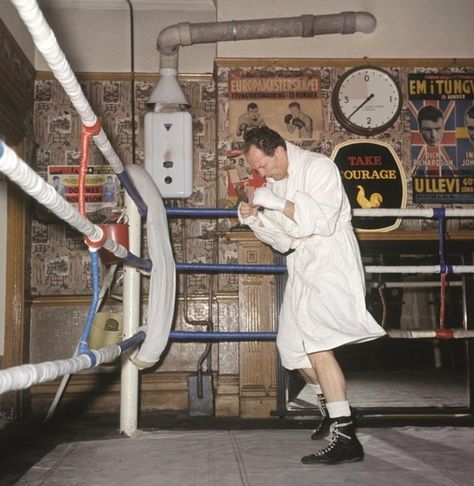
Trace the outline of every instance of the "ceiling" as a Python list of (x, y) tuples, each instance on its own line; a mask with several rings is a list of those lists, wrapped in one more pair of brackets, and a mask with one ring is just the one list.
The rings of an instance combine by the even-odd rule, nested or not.
[[(185, 10), (214, 11), (216, 7), (214, 3), (218, 0), (129, 0), (135, 10), (170, 10), (174, 11)], [(49, 8), (56, 9), (108, 9), (113, 10), (128, 9), (129, 7), (127, 0), (38, 0), (39, 7), (47, 9)]]

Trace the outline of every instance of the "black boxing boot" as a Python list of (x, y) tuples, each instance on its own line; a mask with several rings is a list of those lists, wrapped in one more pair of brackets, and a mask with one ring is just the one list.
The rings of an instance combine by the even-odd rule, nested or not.
[(364, 459), (364, 452), (362, 446), (356, 436), (353, 423), (351, 417), (338, 417), (331, 420), (331, 431), (332, 437), (329, 445), (319, 451), (304, 457), (300, 460), (304, 464), (335, 464), (360, 461)]
[(311, 437), (312, 440), (318, 440), (324, 438), (328, 436), (330, 431), (331, 422), (326, 404), (326, 400), (323, 394), (318, 393), (317, 396), (319, 403), (319, 409), (322, 416), (321, 420), (317, 426), (313, 431)]

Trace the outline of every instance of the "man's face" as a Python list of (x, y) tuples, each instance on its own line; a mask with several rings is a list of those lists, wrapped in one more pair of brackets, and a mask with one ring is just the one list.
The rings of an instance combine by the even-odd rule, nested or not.
[(251, 119), (253, 120), (257, 120), (258, 118), (258, 112), (259, 112), (258, 108), (249, 108), (248, 111), (248, 113)]
[(251, 168), (257, 171), (261, 177), (265, 178), (269, 177), (275, 180), (280, 180), (287, 177), (288, 163), (287, 154), (283, 147), (277, 147), (273, 156), (269, 156), (252, 144), (246, 156), (247, 162)]
[(474, 118), (471, 118), (466, 116), (465, 122), (465, 126), (467, 130), (468, 137), (473, 144), (474, 144)]
[(420, 124), (420, 132), (424, 140), (428, 145), (433, 147), (439, 145), (444, 131), (443, 123), (443, 119), (441, 118), (436, 121), (428, 120), (422, 120)]
[(299, 114), (299, 108), (296, 106), (292, 106), (291, 108), (290, 106), (290, 111), (293, 116), (295, 116)]

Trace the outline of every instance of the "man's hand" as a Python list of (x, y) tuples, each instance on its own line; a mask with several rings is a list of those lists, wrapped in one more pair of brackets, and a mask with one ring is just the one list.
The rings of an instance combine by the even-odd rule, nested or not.
[(261, 187), (256, 189), (254, 194), (253, 201), (253, 205), (260, 206), (264, 207), (264, 208), (277, 210), (283, 212), (286, 204), (286, 200), (278, 196), (272, 192), (269, 188), (265, 187)]
[(247, 203), (241, 202), (238, 208), (238, 218), (240, 223), (246, 225), (256, 224), (257, 218), (258, 208)]
[(240, 136), (244, 134), (247, 130), (248, 125), (245, 123), (241, 123), (238, 128), (237, 132), (237, 136)]
[(298, 118), (294, 118), (292, 121), (292, 125), (293, 125), (300, 129), (305, 127), (306, 125), (303, 120), (302, 120)]

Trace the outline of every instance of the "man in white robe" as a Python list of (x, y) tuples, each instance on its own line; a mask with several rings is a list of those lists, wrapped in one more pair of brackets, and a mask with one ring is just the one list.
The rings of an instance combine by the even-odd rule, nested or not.
[(332, 350), (341, 345), (374, 339), (384, 335), (385, 331), (380, 327), (366, 309), (364, 272), (358, 245), (351, 223), (351, 208), (337, 167), (327, 156), (304, 150), (286, 141), (277, 133), (267, 127), (251, 130), (245, 137), (245, 154), (248, 165), (267, 180), (266, 186), (256, 189), (252, 204), (242, 203), (239, 207), (239, 220), (250, 227), (258, 238), (283, 254), (294, 249), (287, 257), (288, 278), (280, 315), (277, 343), (283, 366), (289, 370), (297, 369), (319, 396), (323, 420), (312, 436), (313, 440), (325, 437), (332, 429), (333, 439), (328, 446), (320, 451), (302, 458), (304, 464), (336, 463), (362, 460), (364, 453), (355, 433), (348, 401), (344, 376)]

